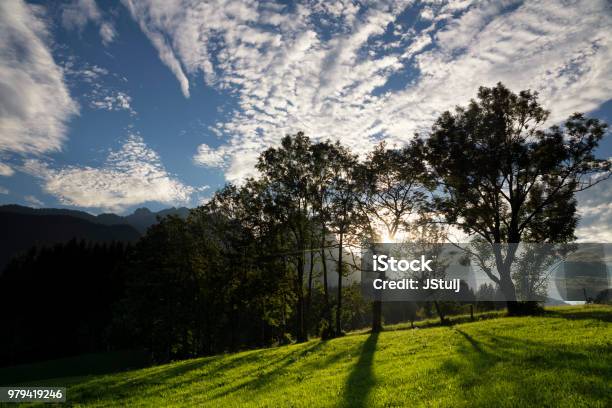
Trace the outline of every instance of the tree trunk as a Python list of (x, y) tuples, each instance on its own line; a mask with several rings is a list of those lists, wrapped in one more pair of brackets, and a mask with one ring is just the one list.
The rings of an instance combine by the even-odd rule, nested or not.
[(514, 261), (515, 254), (518, 247), (517, 242), (508, 244), (508, 249), (506, 259), (502, 259), (500, 244), (495, 244), (494, 248), (496, 259), (496, 264), (499, 275), (499, 285), (506, 301), (508, 315), (515, 316), (535, 314), (539, 309), (537, 302), (525, 302), (517, 300), (516, 289), (511, 276), (511, 266)]
[(437, 313), (440, 319), (440, 323), (443, 325), (447, 323), (447, 321), (442, 311), (439, 303), (437, 302), (439, 301), (435, 301), (433, 302)]
[(338, 276), (337, 301), (336, 320), (336, 334), (339, 336), (342, 332), (341, 320), (342, 304), (342, 269), (343, 263), (342, 259), (343, 253), (343, 233), (340, 233), (339, 246), (339, 251), (337, 268)]
[(310, 319), (311, 311), (312, 292), (313, 282), (314, 258), (313, 238), (311, 234), (310, 253), (310, 260), (308, 282), (308, 291), (306, 305), (306, 314), (307, 326), (306, 330), (309, 331), (311, 324), (311, 317)]
[(372, 304), (372, 331), (373, 333), (377, 333), (382, 331), (382, 302), (379, 300), (375, 300)]
[(298, 343), (307, 341), (307, 337), (304, 328), (304, 304), (303, 289), (304, 269), (303, 256), (300, 256), (298, 259), (297, 271), (298, 269), (297, 278), (297, 319), (296, 340)]
[(527, 316), (539, 314), (543, 310), (540, 306), (537, 301), (506, 301), (508, 315), (513, 316)]
[(326, 338), (332, 336), (333, 332), (333, 324), (329, 299), (329, 294), (328, 279), (326, 258), (325, 249), (326, 245), (325, 238), (325, 228), (323, 228), (321, 250), (321, 257), (323, 276), (324, 302), (323, 316), (327, 323), (327, 333), (320, 333)]
[[(376, 291), (374, 292), (375, 299), (372, 304), (372, 332), (375, 333), (381, 332), (383, 328), (382, 325), (382, 303), (381, 298), (382, 296), (380, 292)], [(385, 280), (385, 271), (378, 271), (378, 278)]]

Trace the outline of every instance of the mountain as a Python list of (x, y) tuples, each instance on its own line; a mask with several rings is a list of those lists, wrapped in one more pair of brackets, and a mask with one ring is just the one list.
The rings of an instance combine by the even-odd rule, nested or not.
[(69, 216), (97, 223), (97, 217), (93, 215), (83, 211), (65, 209), (45, 208), (32, 208), (15, 204), (9, 204), (0, 206), (0, 212), (7, 213), (14, 213), (26, 215), (58, 215)]
[(170, 215), (176, 215), (183, 218), (187, 217), (190, 209), (183, 207), (165, 209), (157, 212), (153, 212), (146, 208), (138, 208), (131, 215), (122, 216), (111, 213), (104, 213), (96, 216), (83, 211), (66, 209), (44, 208), (32, 208), (14, 204), (0, 206), (0, 212), (34, 215), (60, 215), (69, 216), (89, 221), (94, 223), (106, 225), (129, 225), (133, 227), (142, 234), (146, 233), (147, 228), (156, 223), (158, 218)]
[(152, 212), (146, 208), (138, 208), (131, 214), (124, 217), (127, 223), (135, 228), (142, 233), (146, 232), (147, 228), (156, 223), (158, 218), (162, 218), (171, 215), (175, 215), (185, 219), (189, 213), (189, 209), (185, 207), (176, 208), (172, 206), (172, 208), (159, 211), (160, 212)]
[(136, 241), (149, 227), (157, 222), (158, 218), (173, 215), (184, 217), (188, 215), (190, 209), (183, 207), (166, 209), (155, 213), (145, 208), (140, 208), (130, 215), (122, 216), (110, 213), (101, 214), (96, 216), (83, 211), (64, 209), (44, 208), (40, 209), (11, 204), (0, 206), (0, 273), (11, 257), (36, 245), (49, 245), (68, 241), (74, 238), (97, 242), (123, 241), (128, 242)]
[(119, 225), (105, 225), (74, 216), (62, 214), (29, 214), (21, 212), (9, 212), (0, 210), (0, 224), (2, 228), (0, 232), (0, 271), (13, 256), (34, 246), (47, 245), (68, 241), (74, 238), (81, 240), (82, 239), (94, 242), (105, 242), (118, 241), (131, 242), (135, 241), (140, 237), (140, 233), (133, 227), (127, 224)]

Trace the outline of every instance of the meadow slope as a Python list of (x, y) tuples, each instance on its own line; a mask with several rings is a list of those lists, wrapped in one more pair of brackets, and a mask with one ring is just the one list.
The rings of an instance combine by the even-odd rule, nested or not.
[(68, 386), (68, 401), (78, 406), (270, 406), (453, 406), (512, 407), (523, 406), (612, 407), (612, 307), (600, 306), (555, 307), (540, 317), (499, 318), (445, 327), (385, 331), (381, 334), (357, 333), (326, 342), (314, 340), (303, 344), (195, 359), (110, 375), (49, 380), (45, 383)]

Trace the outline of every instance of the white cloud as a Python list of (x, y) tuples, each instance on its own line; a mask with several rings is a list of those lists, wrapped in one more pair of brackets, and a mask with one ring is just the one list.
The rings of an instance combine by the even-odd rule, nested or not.
[(130, 206), (152, 201), (173, 205), (189, 203), (192, 194), (196, 191), (193, 187), (184, 184), (167, 172), (161, 162), (159, 155), (145, 144), (140, 136), (130, 135), (119, 150), (110, 152), (103, 166), (99, 167), (81, 166), (71, 166), (55, 169), (42, 161), (30, 159), (24, 165), (24, 171), (42, 179), (44, 191), (57, 197), (63, 204), (121, 212)]
[(119, 89), (125, 86), (126, 79), (118, 74), (109, 72), (109, 70), (97, 65), (78, 61), (76, 58), (72, 57), (63, 63), (63, 69), (69, 84), (77, 83), (82, 91), (81, 96), (86, 104), (93, 109), (101, 109), (109, 111), (126, 111), (133, 115), (137, 114), (132, 105), (132, 98), (126, 92)]
[(423, 9), (422, 9), (420, 13), (420, 18), (427, 21), (432, 20), (434, 19), (434, 15), (433, 10), (427, 7)]
[(64, 63), (62, 68), (65, 75), (69, 78), (77, 80), (89, 84), (97, 84), (100, 80), (109, 75), (109, 71), (105, 68), (94, 64), (82, 63), (77, 62), (76, 57), (70, 57)]
[(81, 32), (90, 21), (99, 25), (99, 31), (102, 41), (105, 46), (111, 43), (115, 38), (117, 34), (113, 24), (109, 21), (103, 19), (102, 13), (98, 7), (95, 0), (75, 0), (63, 6), (62, 17), (62, 25), (67, 29), (73, 29)]
[(100, 26), (100, 35), (102, 39), (102, 41), (105, 46), (109, 44), (114, 40), (117, 35), (117, 33), (114, 27), (114, 25), (109, 22), (103, 22)]
[(9, 190), (7, 188), (0, 186), (0, 194), (6, 195), (9, 194)]
[(89, 21), (99, 21), (101, 18), (101, 13), (95, 1), (96, 0), (75, 0), (70, 3), (65, 5), (62, 12), (62, 23), (65, 28), (70, 29), (83, 30), (86, 25)]
[(14, 174), (14, 170), (8, 165), (4, 163), (0, 162), (0, 176), (10, 177), (11, 176)]
[[(575, 111), (590, 111), (612, 97), (612, 42), (609, 28), (612, 24), (612, 14), (606, 0), (526, 2), (512, 1), (497, 2), (433, 1), (428, 4), (395, 1), (379, 2), (366, 8), (351, 2), (298, 4), (291, 10), (286, 7), (273, 8), (254, 2), (222, 0), (206, 4), (190, 0), (167, 2), (123, 0), (133, 17), (157, 49), (162, 60), (176, 76), (185, 95), (189, 95), (189, 76), (194, 78), (203, 77), (206, 84), (228, 92), (235, 97), (238, 107), (230, 116), (211, 127), (210, 132), (224, 139), (225, 143), (214, 149), (203, 143), (194, 156), (196, 163), (224, 168), (226, 179), (237, 181), (253, 173), (257, 155), (265, 148), (276, 144), (285, 134), (303, 130), (314, 139), (329, 138), (339, 140), (360, 152), (366, 152), (377, 140), (386, 139), (393, 144), (405, 143), (417, 131), (427, 130), (438, 113), (474, 98), (479, 85), (491, 86), (500, 81), (516, 91), (530, 87), (540, 92), (543, 102), (553, 110), (553, 122)], [(419, 31), (397, 19), (408, 6), (425, 19), (433, 19), (429, 26)], [(385, 88), (389, 80), (408, 72), (417, 72), (406, 84)], [(388, 39), (389, 31), (395, 36), (391, 43)]]
[(109, 111), (117, 111), (124, 110), (129, 112), (130, 114), (134, 115), (137, 113), (132, 109), (131, 102), (131, 97), (124, 92), (116, 91), (118, 92), (112, 92), (111, 94), (103, 96), (99, 95), (99, 93), (95, 93), (96, 98), (90, 102), (90, 106), (95, 109), (101, 109)]
[(41, 14), (41, 9), (16, 0), (0, 1), (0, 152), (5, 151), (24, 154), (38, 154), (60, 150), (65, 138), (67, 121), (78, 112), (77, 105), (70, 96), (60, 67), (56, 65), (46, 43), (48, 36), (47, 28)]
[(612, 243), (612, 230), (610, 226), (612, 225), (612, 179), (608, 179), (578, 194), (578, 212), (580, 216), (580, 221), (575, 233), (579, 242), (603, 242)]
[[(183, 93), (185, 97), (189, 97), (189, 82), (178, 59), (177, 59), (171, 46), (167, 41), (165, 35), (156, 26), (162, 25), (162, 21), (159, 21), (160, 16), (156, 14), (148, 15), (149, 11), (156, 11), (152, 8), (149, 10), (144, 2), (133, 2), (130, 0), (124, 0), (124, 3), (128, 8), (135, 19), (139, 20), (140, 26), (142, 30), (153, 44), (158, 51), (160, 59), (166, 64), (177, 78), (180, 84)], [(163, 9), (174, 9), (174, 12), (179, 12), (181, 5), (168, 3), (157, 3)], [(151, 19), (157, 23), (150, 26), (145, 23), (144, 19)]]
[(202, 144), (198, 147), (197, 152), (194, 157), (194, 160), (196, 163), (206, 167), (218, 167), (224, 165), (225, 159), (223, 149), (214, 149), (206, 144)]
[(23, 197), (26, 202), (34, 207), (42, 207), (44, 206), (44, 202), (32, 195), (28, 195)]

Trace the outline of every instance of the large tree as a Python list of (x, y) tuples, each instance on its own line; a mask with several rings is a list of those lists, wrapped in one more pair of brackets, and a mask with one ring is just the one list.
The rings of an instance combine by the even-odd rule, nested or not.
[(331, 196), (329, 206), (330, 219), (328, 228), (336, 237), (337, 250), (336, 269), (338, 276), (336, 306), (336, 335), (342, 335), (342, 295), (343, 279), (346, 275), (345, 270), (348, 265), (344, 258), (345, 253), (349, 245), (347, 245), (357, 234), (361, 213), (358, 206), (359, 184), (357, 174), (357, 158), (347, 149), (336, 143), (330, 157), (330, 164), (333, 175), (330, 183)]
[[(368, 156), (360, 171), (361, 189), (362, 193), (359, 202), (363, 216), (364, 224), (363, 233), (367, 238), (380, 242), (393, 242), (403, 239), (411, 227), (422, 215), (427, 204), (430, 190), (433, 186), (422, 156), (423, 149), (421, 140), (415, 140), (407, 146), (400, 148), (389, 148), (383, 143), (379, 144)], [(382, 306), (380, 301), (373, 301), (373, 319), (372, 330), (376, 332), (382, 330)]]
[(477, 100), (473, 100), (465, 107), (457, 107), (454, 112), (444, 112), (435, 123), (426, 144), (425, 156), (440, 186), (437, 207), (447, 222), (491, 245), (495, 261), (496, 269), (488, 272), (489, 278), (499, 285), (505, 295), (510, 313), (519, 313), (524, 310), (523, 305), (516, 301), (516, 290), (510, 273), (519, 242), (549, 242), (558, 243), (572, 241), (578, 220), (575, 195), (610, 176), (610, 161), (595, 158), (595, 151), (606, 130), (606, 125), (598, 120), (574, 114), (562, 125), (543, 129), (550, 113), (541, 106), (536, 92), (526, 91), (515, 94), (500, 83), (491, 88), (480, 87)]
[[(308, 171), (312, 179), (310, 196), (312, 205), (312, 220), (316, 223), (316, 227), (312, 229), (315, 235), (318, 235), (319, 246), (318, 250), (322, 273), (323, 295), (323, 317), (324, 321), (320, 333), (324, 338), (334, 336), (330, 299), (328, 276), (328, 260), (331, 256), (331, 250), (337, 242), (331, 235), (335, 232), (341, 232), (344, 240), (345, 231), (350, 225), (350, 211), (353, 207), (353, 192), (346, 189), (351, 187), (351, 183), (346, 181), (346, 176), (352, 174), (355, 162), (355, 158), (338, 142), (323, 141), (312, 145), (310, 149), (311, 153), (311, 159)], [(338, 300), (341, 305), (342, 288), (340, 284), (338, 291)], [(311, 251), (311, 271), (314, 266), (314, 252)], [(340, 258), (337, 264), (341, 271), (343, 262)], [(337, 205), (344, 200), (347, 206)], [(315, 242), (311, 242), (311, 246), (315, 246)]]
[(296, 297), (296, 341), (302, 342), (307, 340), (305, 305), (303, 289), (305, 272), (305, 254), (310, 249), (309, 241), (311, 237), (311, 189), (312, 181), (311, 174), (308, 170), (308, 165), (311, 161), (310, 139), (300, 132), (293, 136), (289, 135), (283, 138), (279, 147), (269, 148), (261, 154), (257, 166), (261, 174), (261, 182), (265, 184), (267, 191), (267, 201), (266, 210), (272, 217), (277, 219), (287, 232), (286, 237), (292, 248), (288, 256), (293, 262), (296, 272), (294, 281)]

